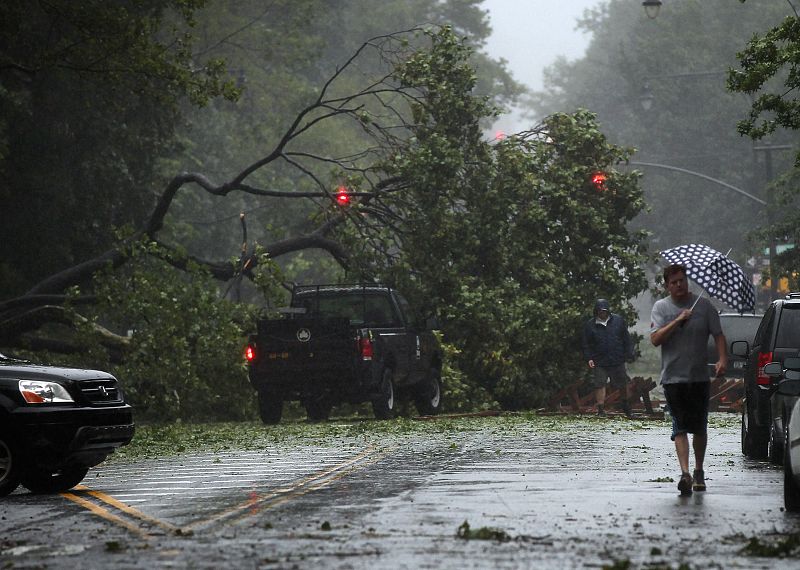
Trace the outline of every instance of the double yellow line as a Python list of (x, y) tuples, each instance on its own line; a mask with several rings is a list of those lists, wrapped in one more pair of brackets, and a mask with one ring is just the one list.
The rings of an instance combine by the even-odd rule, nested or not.
[[(245, 501), (205, 518), (180, 527), (152, 517), (104, 493), (80, 485), (72, 491), (60, 493), (63, 497), (77, 504), (104, 519), (128, 530), (139, 537), (146, 539), (152, 535), (149, 529), (156, 527), (171, 534), (184, 536), (193, 534), (194, 530), (208, 527), (218, 522), (228, 520), (237, 521), (324, 487), (352, 472), (378, 461), (388, 452), (377, 454), (377, 449), (371, 446), (364, 451), (341, 463), (305, 477), (288, 486), (260, 494), (254, 493)], [(87, 495), (97, 501), (88, 500)]]
[(142, 526), (113, 513), (107, 508), (86, 499), (83, 495), (90, 495), (107, 506), (113, 507), (131, 518), (147, 525), (158, 527), (166, 531), (177, 535), (186, 534), (184, 530), (171, 524), (149, 516), (134, 508), (100, 491), (95, 491), (83, 486), (77, 486), (73, 492), (66, 492), (60, 493), (63, 497), (85, 508), (94, 514), (126, 529), (142, 538), (148, 538), (151, 534)]
[(217, 522), (227, 519), (240, 520), (256, 514), (261, 511), (274, 507), (324, 487), (348, 474), (354, 470), (362, 468), (379, 460), (383, 455), (372, 457), (377, 451), (372, 446), (365, 451), (342, 463), (301, 479), (289, 486), (270, 491), (264, 494), (254, 494), (244, 502), (204, 519), (189, 524), (183, 529), (190, 531), (203, 527), (207, 527)]

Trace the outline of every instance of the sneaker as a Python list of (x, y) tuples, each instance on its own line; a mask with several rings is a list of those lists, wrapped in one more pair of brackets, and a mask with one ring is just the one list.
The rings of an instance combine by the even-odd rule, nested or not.
[(704, 471), (695, 469), (694, 471), (693, 478), (692, 491), (705, 491), (706, 487), (704, 479)]
[(678, 485), (678, 489), (682, 495), (692, 495), (692, 490), (693, 483), (692, 476), (688, 472), (684, 472), (681, 476)]
[(597, 407), (597, 415), (600, 417), (606, 417), (607, 414), (606, 413), (604, 409), (604, 405), (600, 404)]

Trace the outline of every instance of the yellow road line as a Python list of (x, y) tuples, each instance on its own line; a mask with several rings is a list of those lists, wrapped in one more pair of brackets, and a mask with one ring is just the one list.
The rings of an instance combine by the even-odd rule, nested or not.
[(148, 538), (148, 533), (143, 529), (134, 524), (119, 517), (113, 514), (107, 510), (81, 497), (69, 492), (62, 492), (61, 495), (67, 499), (85, 508), (91, 512), (107, 520), (125, 528), (135, 534), (143, 538)]
[(194, 528), (212, 524), (223, 519), (234, 517), (239, 520), (266, 509), (283, 503), (324, 487), (350, 473), (353, 469), (377, 462), (383, 455), (365, 460), (375, 453), (376, 447), (370, 446), (366, 450), (343, 462), (322, 471), (307, 476), (286, 487), (280, 488), (262, 495), (252, 492), (247, 500), (233, 507), (224, 510), (210, 517), (193, 522), (183, 527), (178, 527), (150, 516), (102, 492), (93, 490), (83, 485), (76, 486), (73, 491), (60, 493), (63, 497), (85, 508), (94, 514), (122, 527), (143, 538), (149, 538), (150, 534), (143, 527), (121, 517), (77, 494), (88, 494), (102, 503), (114, 508), (131, 517), (142, 522), (157, 526), (167, 531), (178, 535), (191, 533)]
[[(352, 472), (356, 467), (361, 468), (367, 465), (373, 464), (380, 460), (382, 455), (363, 462), (356, 466), (352, 465), (348, 468), (334, 474), (315, 484), (307, 486), (301, 485), (296, 486), (293, 491), (280, 495), (274, 493), (251, 505), (252, 509), (250, 512), (240, 514), (232, 520), (235, 522), (240, 521), (262, 511), (285, 503), (289, 501), (320, 489), (344, 477)], [(318, 480), (318, 477), (309, 482), (312, 483)]]
[(88, 494), (107, 504), (108, 504), (133, 517), (160, 527), (170, 532), (177, 534), (182, 534), (181, 528), (166, 522), (147, 515), (136, 509), (100, 491), (88, 490)]
[[(296, 482), (291, 486), (278, 489), (261, 496), (253, 492), (249, 499), (235, 506), (207, 518), (193, 522), (183, 528), (191, 529), (212, 524), (220, 520), (238, 515), (237, 519), (247, 517), (250, 513), (240, 514), (249, 509), (255, 512), (277, 505), (316, 489), (320, 488), (329, 482), (337, 479), (350, 471), (345, 471), (337, 476), (330, 476), (358, 463), (375, 452), (374, 446), (370, 446), (367, 450), (344, 462), (322, 471), (308, 476)], [(302, 489), (313, 483), (325, 478), (329, 478), (319, 486)]]

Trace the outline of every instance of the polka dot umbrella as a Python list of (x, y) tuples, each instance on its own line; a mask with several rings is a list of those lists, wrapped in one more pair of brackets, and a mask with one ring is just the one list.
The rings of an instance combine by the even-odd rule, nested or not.
[(752, 281), (748, 279), (741, 267), (725, 255), (705, 245), (697, 244), (688, 244), (665, 250), (660, 253), (668, 262), (685, 265), (687, 276), (697, 283), (711, 296), (723, 302), (730, 307), (741, 312), (754, 310), (755, 301), (755, 291)]

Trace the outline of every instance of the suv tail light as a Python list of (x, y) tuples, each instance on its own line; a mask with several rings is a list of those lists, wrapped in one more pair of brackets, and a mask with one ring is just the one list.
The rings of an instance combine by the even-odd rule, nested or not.
[(370, 338), (365, 337), (359, 339), (358, 343), (359, 345), (359, 349), (362, 360), (371, 361), (373, 357), (373, 346), (372, 342)]
[(769, 363), (772, 362), (773, 354), (772, 352), (758, 352), (757, 368), (757, 372), (756, 383), (759, 385), (771, 385), (771, 378), (764, 374), (764, 366)]
[(245, 360), (249, 363), (253, 362), (256, 358), (256, 350), (254, 344), (248, 344), (245, 349), (244, 354)]

